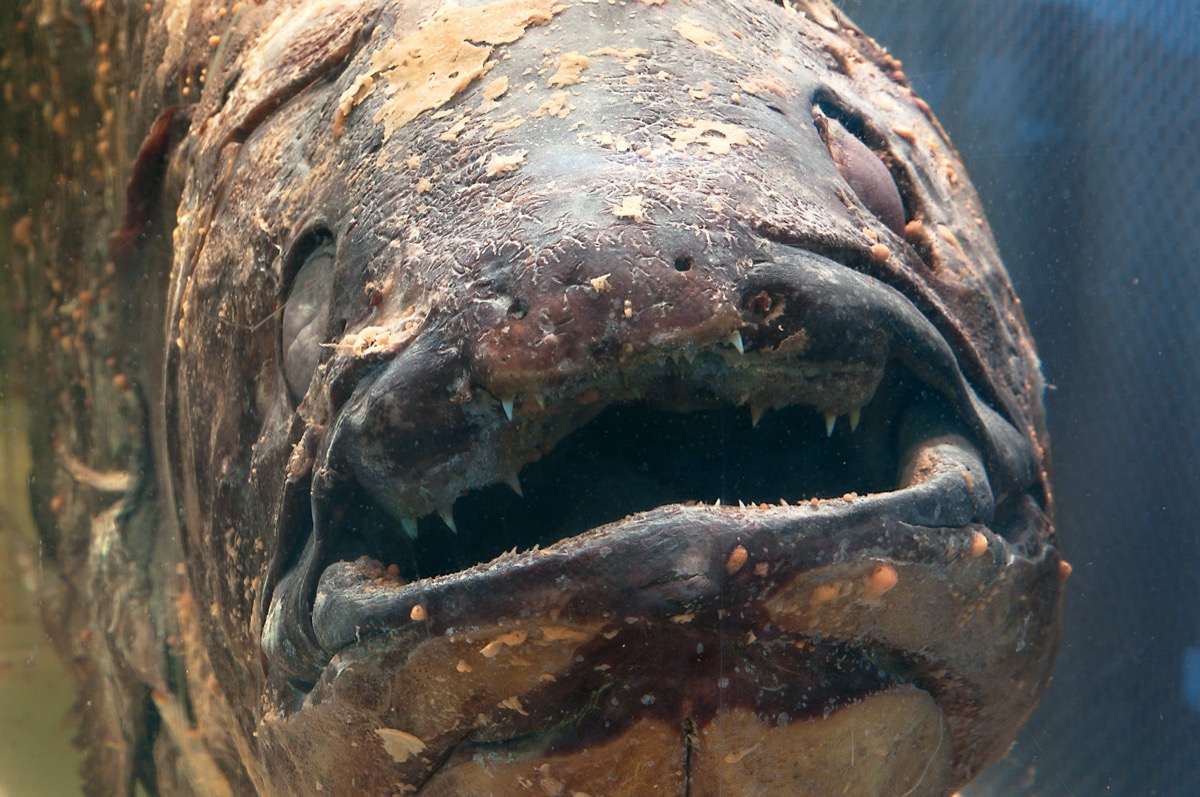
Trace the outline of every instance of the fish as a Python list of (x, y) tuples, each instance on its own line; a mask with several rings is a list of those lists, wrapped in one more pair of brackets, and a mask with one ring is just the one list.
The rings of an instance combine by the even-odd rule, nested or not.
[[(976, 193), (952, 144), (895, 59), (827, 1), (271, 0), (245, 3), (163, 0), (136, 14), (141, 58), (124, 116), (143, 141), (129, 171), (124, 214), (109, 240), (116, 267), (154, 311), (122, 320), (142, 343), (143, 473), (120, 485), (126, 500), (88, 533), (110, 545), (91, 596), (133, 595), (127, 608), (110, 608), (138, 633), (110, 642), (102, 655), (119, 676), (84, 678), (86, 726), (112, 731), (90, 741), (92, 792), (216, 795), (803, 794), (950, 795), (1004, 755), (1049, 684), (1069, 569), (1056, 544), (1040, 362)], [(152, 541), (152, 554), (111, 553), (133, 537)]]

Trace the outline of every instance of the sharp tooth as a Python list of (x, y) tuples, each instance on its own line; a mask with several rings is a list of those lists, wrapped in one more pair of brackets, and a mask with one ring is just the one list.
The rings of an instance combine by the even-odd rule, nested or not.
[(856, 430), (861, 418), (861, 408), (852, 410), (848, 415), (851, 433)]
[(763, 405), (759, 405), (751, 402), (750, 407), (750, 413), (752, 428), (755, 428), (765, 413), (769, 408)]
[(825, 413), (825, 420), (827, 433), (827, 437), (831, 437), (835, 427), (837, 416), (834, 414)]
[(745, 509), (746, 507), (743, 501), (739, 499), (738, 504), (740, 509)]
[(722, 506), (721, 505), (721, 499), (717, 498), (713, 505), (714, 508)]
[(523, 498), (524, 497), (521, 482), (520, 484), (518, 473), (515, 471), (511, 471), (506, 478), (506, 482), (517, 495)]
[(502, 398), (501, 401), (503, 408), (508, 420), (512, 421), (514, 417), (514, 407), (515, 397)]
[(780, 505), (785, 507), (789, 507), (790, 505), (785, 499), (781, 498), (780, 497), (779, 502)]
[(417, 522), (414, 518), (403, 517), (400, 522), (403, 529), (406, 534), (410, 539), (415, 540), (417, 539), (419, 534)]
[(536, 393), (533, 397), (540, 409), (544, 410), (546, 406), (546, 400), (544, 394)]
[(439, 508), (439, 515), (446, 525), (453, 533), (457, 534), (457, 528), (452, 513), (452, 507), (450, 506)]
[(734, 331), (728, 338), (727, 340), (740, 354), (744, 354), (744, 346), (740, 331)]

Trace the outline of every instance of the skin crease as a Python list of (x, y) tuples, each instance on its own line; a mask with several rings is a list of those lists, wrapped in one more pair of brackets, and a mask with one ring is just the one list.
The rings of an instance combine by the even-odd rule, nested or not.
[[(973, 190), (949, 141), (891, 58), (831, 5), (813, 0), (800, 11), (764, 2), (566, 3), (506, 0), (465, 7), (428, 0), (268, 0), (225, 7), (198, 1), (157, 3), (146, 14), (128, 128), (146, 142), (116, 247), (129, 274), (161, 275), (161, 356), (149, 358), (157, 534), (166, 540), (150, 570), (166, 575), (156, 627), (137, 627), (172, 644), (121, 670), (153, 721), (92, 762), (97, 794), (141, 778), (165, 794), (607, 794), (950, 794), (1004, 754), (1050, 678), (1062, 601), (1037, 356)], [(538, 467), (572, 433), (616, 405), (696, 413), (743, 407), (765, 428), (795, 405), (810, 413), (816, 440), (885, 434), (898, 450), (888, 489), (742, 506), (674, 504), (643, 510), (562, 542), (547, 540), (432, 580), (357, 550), (363, 506), (393, 551), (420, 551), (462, 500)], [(330, 242), (329, 297), (306, 281), (314, 241)], [(298, 300), (315, 300), (321, 324), (294, 317)], [(121, 713), (94, 699), (97, 726)], [(420, 536), (410, 544), (402, 520), (419, 520)]]

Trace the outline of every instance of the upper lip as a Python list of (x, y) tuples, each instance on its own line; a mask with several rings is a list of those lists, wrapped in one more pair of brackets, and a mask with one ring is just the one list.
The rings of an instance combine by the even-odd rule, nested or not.
[[(574, 602), (590, 611), (675, 611), (733, 597), (723, 591), (721, 574), (731, 548), (741, 545), (753, 556), (769, 554), (784, 570), (801, 570), (834, 546), (844, 555), (878, 544), (878, 524), (951, 527), (990, 522), (996, 505), (1029, 490), (1034, 462), (1026, 438), (972, 390), (944, 337), (898, 290), (810, 251), (780, 246), (772, 261), (752, 268), (741, 287), (740, 318), (728, 331), (714, 326), (682, 343), (627, 348), (625, 362), (559, 375), (555, 383), (524, 382), (528, 394), (515, 397), (511, 388), (472, 391), (484, 410), (466, 422), (461, 407), (448, 402), (446, 381), (470, 369), (462, 347), (448, 344), (444, 325), (430, 322), (406, 345), (348, 391), (314, 455), (313, 476), (292, 484), (294, 497), (310, 496), (313, 527), (297, 560), (275, 587), (262, 640), (271, 662), (298, 684), (312, 683), (335, 652), (367, 636), (411, 623), (415, 606), (444, 626), (508, 616), (531, 602)], [(635, 401), (653, 393), (668, 359), (681, 354), (712, 367), (700, 376), (697, 365), (685, 389), (703, 389), (705, 406), (749, 405), (751, 413), (796, 403), (834, 414), (854, 412), (869, 400), (887, 368), (901, 368), (950, 413), (914, 412), (898, 460), (919, 450), (935, 451), (925, 471), (902, 474), (881, 494), (821, 508), (775, 505), (745, 509), (709, 506), (662, 505), (543, 549), (405, 584), (381, 584), (371, 566), (346, 562), (346, 549), (338, 550), (339, 525), (329, 513), (349, 483), (393, 514), (392, 534), (432, 511), (446, 514), (461, 491), (509, 481), (522, 466), (539, 457), (537, 442), (554, 443), (613, 403)], [(405, 390), (426, 425), (388, 439), (380, 422), (397, 416), (380, 409)], [(804, 379), (790, 383), (780, 375), (804, 362), (843, 369), (806, 396)], [(461, 428), (440, 428), (430, 398), (419, 393), (435, 384), (441, 410)], [(331, 381), (362, 364), (338, 352), (328, 367)], [(510, 419), (514, 399), (521, 403), (545, 402), (551, 410)], [(785, 340), (802, 329), (805, 335), (802, 357), (786, 351)], [(821, 407), (820, 391), (840, 385), (847, 389)], [(759, 296), (768, 296), (777, 313), (760, 313)], [(435, 370), (421, 383), (412, 377), (421, 368)], [(889, 555), (901, 556), (904, 545), (895, 541)], [(588, 402), (571, 401), (585, 391), (593, 391)], [(674, 377), (688, 382), (686, 362)], [(485, 589), (488, 600), (470, 602)], [(791, 504), (813, 496), (791, 495)]]

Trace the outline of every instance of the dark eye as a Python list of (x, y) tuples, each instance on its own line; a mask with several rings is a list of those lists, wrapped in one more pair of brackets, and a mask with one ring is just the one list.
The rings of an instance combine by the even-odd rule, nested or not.
[(904, 204), (891, 172), (877, 154), (873, 151), (857, 136), (853, 134), (836, 118), (824, 115), (819, 108), (814, 109), (818, 128), (841, 175), (865, 206), (878, 218), (898, 235), (903, 235), (906, 220)]
[(331, 239), (323, 238), (304, 248), (308, 251), (293, 280), (282, 313), (282, 353), (284, 374), (291, 393), (297, 400), (305, 394), (321, 356), (329, 319), (333, 284), (335, 248)]

